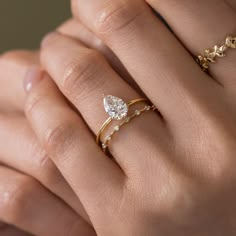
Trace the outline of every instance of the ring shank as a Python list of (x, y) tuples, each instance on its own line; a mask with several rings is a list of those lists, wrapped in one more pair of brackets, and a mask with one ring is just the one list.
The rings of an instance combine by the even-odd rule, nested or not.
[[(113, 119), (110, 116), (104, 123), (101, 127), (97, 135), (96, 139), (96, 143), (100, 146), (101, 146), (101, 136), (102, 134), (108, 126), (109, 126)], [(131, 101), (127, 103), (128, 107), (129, 107), (138, 103), (143, 102), (149, 102), (149, 100), (145, 98), (139, 98), (137, 99), (131, 100)]]

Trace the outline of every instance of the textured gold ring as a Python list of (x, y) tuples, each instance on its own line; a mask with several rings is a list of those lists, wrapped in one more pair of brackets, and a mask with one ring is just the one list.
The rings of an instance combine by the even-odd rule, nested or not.
[(208, 49), (205, 50), (203, 55), (199, 55), (196, 60), (197, 60), (198, 65), (199, 64), (203, 71), (207, 71), (208, 70), (211, 63), (215, 63), (217, 59), (217, 58), (221, 58), (225, 56), (226, 55), (226, 51), (231, 48), (231, 49), (235, 49), (236, 47), (236, 37), (230, 36), (228, 36), (225, 41), (223, 45), (220, 46), (216, 45), (212, 48)]
[[(108, 146), (108, 144), (116, 131), (117, 133), (121, 127), (126, 123), (129, 123), (134, 117), (139, 115), (146, 111), (153, 110), (157, 109), (152, 105), (150, 105), (150, 102), (145, 98), (140, 98), (132, 100), (131, 101), (127, 103), (120, 98), (110, 95), (108, 95), (104, 97), (103, 101), (105, 110), (109, 116), (109, 117), (104, 123), (101, 127), (97, 135), (96, 140), (97, 144), (105, 151), (107, 150)], [(104, 142), (101, 141), (101, 137), (104, 131), (106, 130), (113, 120), (121, 121), (121, 123), (115, 127), (112, 133), (106, 138)], [(134, 114), (130, 116), (128, 116), (128, 114), (130, 106), (143, 102), (146, 103), (146, 107), (140, 110), (136, 110)]]

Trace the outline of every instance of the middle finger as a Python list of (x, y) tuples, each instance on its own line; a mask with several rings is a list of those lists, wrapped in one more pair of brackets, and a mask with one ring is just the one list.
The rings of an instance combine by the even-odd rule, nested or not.
[(158, 108), (166, 120), (166, 121), (179, 128), (180, 123), (185, 123), (189, 121), (193, 105), (198, 105), (210, 99), (213, 100), (212, 95), (219, 86), (204, 73), (199, 68), (195, 61), (189, 53), (161, 21), (151, 10), (147, 3), (143, 0), (98, 0), (95, 2), (92, 0), (72, 0), (74, 16), (79, 19), (105, 42), (115, 53), (144, 92)]
[[(235, 37), (236, 29), (236, 12), (228, 5), (226, 0), (198, 0), (200, 1), (193, 0), (181, 1), (171, 0), (167, 1), (153, 0), (147, 0), (165, 19), (171, 27), (172, 29), (185, 45), (192, 53), (194, 55), (198, 55), (208, 48), (213, 48), (217, 43), (219, 46), (223, 45), (225, 38), (230, 35)], [(217, 61), (216, 65), (210, 65), (209, 70), (212, 76), (222, 84), (228, 88), (233, 87), (235, 91), (235, 65), (236, 55), (233, 50), (228, 50), (226, 58)]]

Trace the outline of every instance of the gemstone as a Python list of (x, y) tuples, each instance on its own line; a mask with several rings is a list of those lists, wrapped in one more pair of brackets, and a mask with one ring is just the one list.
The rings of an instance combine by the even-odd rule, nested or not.
[(121, 99), (117, 97), (110, 95), (106, 95), (108, 96), (105, 96), (103, 101), (105, 110), (112, 119), (116, 120), (120, 120), (126, 117), (128, 113), (128, 105)]
[(115, 131), (119, 131), (120, 127), (118, 126), (117, 125), (114, 129)]

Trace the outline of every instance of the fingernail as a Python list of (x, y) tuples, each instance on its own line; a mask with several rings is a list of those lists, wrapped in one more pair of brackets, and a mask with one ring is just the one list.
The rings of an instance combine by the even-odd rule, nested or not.
[(51, 32), (46, 35), (43, 39), (41, 43), (41, 48), (45, 47), (46, 46), (52, 41), (54, 37), (58, 35), (58, 32), (54, 31), (55, 32)]
[(42, 71), (39, 67), (35, 66), (35, 67), (30, 68), (27, 72), (25, 76), (24, 83), (24, 88), (27, 93), (31, 91), (31, 90), (42, 78)]

